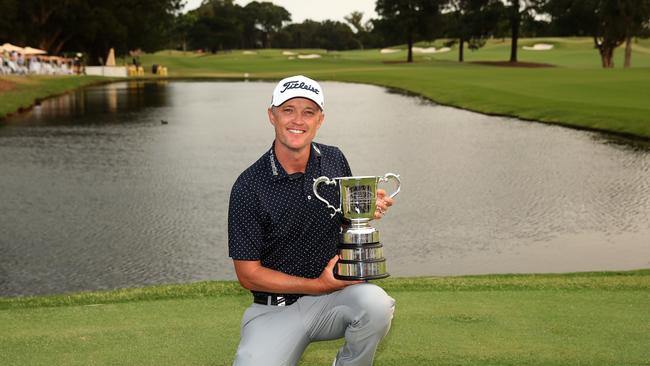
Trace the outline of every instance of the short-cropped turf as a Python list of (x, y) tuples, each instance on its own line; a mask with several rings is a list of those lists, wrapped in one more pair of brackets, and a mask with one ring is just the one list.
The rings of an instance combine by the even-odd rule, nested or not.
[[(377, 282), (398, 301), (390, 334), (382, 341), (376, 357), (376, 365), (644, 365), (650, 361), (650, 269), (641, 271), (539, 275), (504, 275), (427, 278), (391, 278)], [(234, 282), (202, 282), (188, 285), (172, 285), (56, 296), (0, 299), (0, 365), (230, 365), (238, 342), (240, 317), (252, 298)], [(302, 359), (301, 365), (330, 365), (341, 340), (311, 344)]]

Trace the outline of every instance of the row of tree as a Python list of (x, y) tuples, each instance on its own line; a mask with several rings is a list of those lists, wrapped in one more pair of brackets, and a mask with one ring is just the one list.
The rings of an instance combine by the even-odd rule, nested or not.
[(0, 41), (13, 43), (18, 45), (35, 47), (46, 50), (51, 54), (57, 55), (67, 52), (75, 53), (80, 52), (87, 54), (90, 61), (94, 64), (107, 55), (109, 48), (114, 47), (118, 53), (124, 55), (130, 50), (139, 48), (148, 51), (155, 51), (169, 46), (169, 30), (174, 28), (175, 20), (182, 8), (182, 0), (56, 0), (0, 0)]
[(290, 23), (291, 15), (286, 9), (269, 2), (261, 2), (253, 1), (242, 7), (231, 0), (207, 0), (198, 8), (178, 17), (175, 34), (178, 47), (184, 49), (202, 49), (215, 52), (237, 48), (245, 49), (278, 47), (283, 48), (318, 48), (342, 50), (364, 47), (363, 45), (347, 23), (327, 20), (323, 22), (308, 20), (301, 23)]
[(650, 37), (650, 0), (549, 0), (542, 9), (550, 14), (555, 22), (561, 25), (565, 31), (562, 35), (583, 35), (593, 37), (595, 47), (599, 50), (603, 67), (613, 67), (613, 53), (617, 47), (625, 43), (625, 67), (629, 67), (631, 60), (631, 42), (634, 37)]
[(502, 37), (505, 27), (509, 30), (511, 41), (510, 62), (517, 62), (518, 40), (522, 33), (522, 26), (527, 31), (523, 34), (531, 36), (547, 35), (566, 36), (588, 36), (593, 38), (595, 47), (599, 50), (603, 68), (613, 67), (613, 50), (626, 42), (625, 67), (629, 66), (631, 61), (631, 42), (634, 37), (648, 37), (650, 33), (650, 0), (392, 0), (377, 0), (376, 9), (381, 18), (374, 24), (394, 31), (401, 30), (402, 40), (408, 44), (408, 61), (412, 61), (412, 45), (415, 40), (424, 40), (439, 37), (453, 38), (459, 45), (459, 61), (463, 60), (464, 45), (468, 44), (470, 49), (481, 48), (487, 37)]
[(335, 21), (292, 23), (290, 13), (285, 9), (268, 2), (251, 2), (243, 8), (229, 0), (205, 0), (198, 9), (177, 18), (181, 25), (179, 34), (183, 34), (183, 49), (189, 43), (190, 47), (208, 49), (214, 52), (222, 49), (268, 47), (297, 48), (320, 48), (341, 50), (358, 48), (381, 47), (397, 43), (406, 43), (408, 47), (407, 62), (413, 61), (412, 47), (415, 42), (423, 40), (428, 41), (438, 38), (452, 39), (447, 45), (458, 44), (459, 61), (463, 62), (465, 46), (472, 50), (482, 47), (489, 37), (511, 37), (510, 62), (517, 62), (519, 36), (568, 36), (575, 35), (592, 37), (601, 57), (603, 67), (613, 67), (613, 51), (626, 42), (625, 67), (630, 65), (632, 37), (648, 37), (650, 25), (650, 0), (376, 0), (376, 9), (380, 17), (363, 23), (363, 14), (355, 11), (346, 18), (347, 24)]
[(231, 0), (204, 0), (200, 7), (187, 13), (181, 13), (183, 0), (57, 0), (0, 0), (0, 39), (23, 45), (32, 45), (56, 54), (66, 51), (85, 52), (91, 63), (96, 62), (113, 46), (120, 55), (134, 49), (153, 51), (164, 48), (201, 49), (212, 52), (234, 49), (269, 48), (321, 48), (335, 50), (375, 48), (404, 43), (408, 45), (408, 61), (412, 61), (412, 47), (415, 42), (442, 38), (449, 39), (448, 45), (458, 44), (459, 61), (463, 61), (465, 48), (478, 49), (491, 37), (500, 38), (510, 37), (512, 41), (510, 61), (516, 62), (519, 36), (590, 36), (600, 54), (603, 67), (613, 67), (613, 49), (626, 43), (626, 66), (630, 63), (632, 38), (649, 36), (650, 20), (650, 0), (376, 0), (376, 11), (380, 17), (363, 22), (363, 13), (353, 12), (346, 19), (346, 23), (333, 21), (291, 23), (291, 14), (284, 8), (269, 2), (253, 1), (242, 7)]

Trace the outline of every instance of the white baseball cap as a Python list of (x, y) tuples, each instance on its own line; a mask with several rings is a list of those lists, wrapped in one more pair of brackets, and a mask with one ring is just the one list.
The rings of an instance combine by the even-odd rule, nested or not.
[(316, 81), (302, 75), (298, 75), (285, 78), (278, 82), (273, 92), (271, 104), (271, 107), (281, 105), (288, 100), (293, 98), (300, 97), (309, 99), (316, 103), (321, 108), (319, 109), (324, 110), (324, 97), (322, 88)]

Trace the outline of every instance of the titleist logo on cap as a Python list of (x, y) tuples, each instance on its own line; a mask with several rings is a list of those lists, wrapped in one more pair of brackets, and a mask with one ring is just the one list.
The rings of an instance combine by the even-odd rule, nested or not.
[(306, 98), (316, 103), (322, 111), (324, 107), (324, 91), (318, 82), (302, 75), (297, 75), (284, 78), (277, 83), (274, 89), (270, 107), (281, 105), (289, 99), (298, 98)]
[(289, 81), (283, 84), (284, 89), (279, 92), (283, 94), (286, 90), (293, 89), (302, 89), (310, 91), (316, 94), (319, 94), (320, 92), (318, 89), (310, 85), (303, 82), (299, 82), (295, 80), (291, 81)]

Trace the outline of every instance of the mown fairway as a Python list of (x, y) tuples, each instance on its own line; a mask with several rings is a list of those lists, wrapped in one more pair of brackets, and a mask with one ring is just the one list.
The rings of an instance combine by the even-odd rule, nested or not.
[[(555, 275), (529, 275), (396, 279), (385, 280), (380, 283), (398, 302), (391, 332), (380, 346), (375, 365), (650, 365), (650, 311), (650, 270), (632, 272)], [(250, 303), (250, 297), (233, 282), (211, 282), (192, 285), (161, 286), (149, 288), (53, 297), (0, 299), (0, 346), (0, 365), (230, 365), (238, 342), (240, 316)], [(301, 365), (329, 365), (341, 341), (312, 343), (303, 357)]]
[[(278, 79), (291, 74), (304, 74), (318, 79), (368, 83), (398, 88), (420, 94), (442, 104), (456, 106), (488, 114), (496, 114), (637, 136), (650, 137), (650, 105), (647, 101), (650, 94), (650, 39), (635, 42), (631, 69), (621, 69), (623, 49), (617, 50), (615, 61), (619, 68), (606, 70), (600, 68), (600, 60), (590, 38), (550, 38), (546, 39), (521, 39), (521, 46), (543, 43), (553, 44), (555, 49), (548, 51), (519, 51), (519, 61), (552, 64), (558, 67), (534, 68), (489, 66), (471, 63), (475, 61), (506, 61), (509, 56), (509, 40), (491, 40), (484, 48), (474, 52), (466, 50), (466, 63), (456, 63), (457, 51), (435, 54), (416, 54), (414, 64), (405, 64), (406, 50), (383, 55), (377, 49), (360, 51), (328, 52), (321, 50), (292, 50), (296, 55), (285, 55), (282, 50), (261, 50), (248, 54), (241, 50), (219, 53), (215, 55), (165, 51), (142, 56), (141, 60), (149, 72), (152, 63), (168, 66), (170, 77), (181, 77)], [(30, 78), (21, 81), (0, 76), (0, 82), (16, 84), (13, 90), (0, 90), (0, 116), (29, 105), (29, 101), (53, 93), (59, 93), (81, 83), (57, 78)], [(317, 54), (322, 58), (299, 60), (298, 55)], [(440, 40), (432, 45), (442, 47)], [(431, 44), (419, 44), (425, 48)]]
[[(169, 67), (171, 76), (242, 78), (247, 74), (249, 78), (268, 78), (275, 79), (291, 74), (303, 73), (319, 79), (357, 82), (389, 86), (418, 93), (439, 103), (456, 106), (484, 113), (506, 115), (585, 128), (650, 137), (650, 104), (646, 102), (650, 91), (650, 41), (642, 40), (634, 46), (633, 69), (600, 69), (600, 60), (590, 38), (552, 38), (548, 39), (523, 39), (520, 44), (550, 43), (556, 47), (550, 51), (520, 51), (519, 58), (522, 62), (548, 63), (558, 66), (545, 68), (499, 67), (470, 63), (481, 60), (508, 60), (509, 41), (490, 41), (483, 49), (475, 52), (466, 51), (466, 63), (462, 64), (455, 61), (457, 57), (456, 50), (439, 54), (417, 54), (414, 64), (405, 64), (406, 51), (382, 55), (378, 50), (331, 52), (316, 50), (294, 51), (301, 54), (320, 54), (320, 59), (299, 59), (291, 55), (283, 55), (282, 50), (263, 50), (251, 55), (236, 51), (213, 55), (204, 55), (167, 51), (142, 57), (145, 64), (161, 64)], [(622, 65), (622, 48), (617, 51), (617, 64)]]

